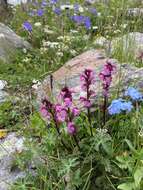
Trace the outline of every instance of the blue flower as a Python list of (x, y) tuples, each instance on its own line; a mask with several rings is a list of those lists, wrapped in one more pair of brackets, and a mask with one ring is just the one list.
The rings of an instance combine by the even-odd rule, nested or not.
[(143, 95), (136, 89), (132, 87), (129, 87), (125, 92), (125, 96), (129, 96), (130, 97), (134, 100), (141, 100), (143, 97)]
[(84, 22), (85, 17), (81, 15), (75, 15), (71, 17), (72, 20), (78, 24), (80, 24)]
[(57, 0), (50, 0), (50, 1), (51, 4), (55, 4), (59, 1)]
[(38, 9), (40, 10), (37, 10), (37, 15), (39, 16), (43, 16), (44, 12), (42, 9)]
[(75, 3), (77, 4), (74, 4), (74, 11), (77, 12), (79, 11), (79, 4)]
[(23, 28), (28, 31), (31, 32), (32, 32), (32, 25), (27, 21), (26, 20), (23, 24)]
[(87, 30), (91, 29), (91, 22), (89, 17), (85, 17), (84, 23)]
[(94, 8), (89, 8), (89, 12), (94, 15), (97, 16), (97, 10)]
[(57, 7), (53, 10), (55, 14), (60, 15), (61, 13), (61, 9), (58, 7)]
[(47, 2), (43, 0), (41, 4), (41, 7), (44, 7), (48, 5), (48, 3)]
[(131, 101), (127, 102), (124, 100), (120, 98), (121, 99), (113, 100), (110, 106), (108, 107), (108, 111), (110, 115), (113, 115), (121, 113), (123, 111), (131, 112), (130, 111), (132, 110), (133, 106), (131, 102), (129, 102)]
[(125, 111), (130, 112), (132, 110), (133, 106), (131, 102), (130, 101), (128, 102), (123, 102), (121, 107), (122, 111)]

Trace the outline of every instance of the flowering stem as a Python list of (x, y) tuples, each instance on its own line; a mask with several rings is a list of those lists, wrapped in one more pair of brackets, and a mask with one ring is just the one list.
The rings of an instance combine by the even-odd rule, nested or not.
[(93, 135), (91, 122), (91, 119), (90, 108), (87, 108), (88, 119), (90, 126), (89, 124), (91, 135), (92, 137)]
[[(59, 128), (57, 123), (54, 119), (55, 127), (59, 136), (61, 137), (61, 132), (60, 133)], [(61, 138), (61, 142), (62, 144), (65, 148), (66, 149), (69, 151), (69, 149), (64, 142), (62, 138)]]
[(107, 99), (108, 101), (107, 96), (104, 96), (104, 100), (103, 109), (103, 125), (107, 124), (106, 123), (106, 115), (107, 103)]
[[(91, 123), (91, 117), (90, 108), (88, 107), (87, 109), (88, 119), (90, 126), (89, 124), (91, 135), (92, 137), (93, 135)], [(87, 99), (88, 101), (90, 96), (89, 89), (89, 85), (87, 85)]]

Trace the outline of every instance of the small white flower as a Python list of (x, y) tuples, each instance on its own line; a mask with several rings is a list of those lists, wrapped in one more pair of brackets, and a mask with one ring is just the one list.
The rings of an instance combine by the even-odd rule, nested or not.
[(141, 129), (138, 133), (139, 136), (142, 137), (143, 137), (143, 129)]
[(98, 11), (97, 16), (100, 17), (101, 15), (100, 11), (99, 13)]
[(25, 53), (27, 53), (27, 49), (25, 48), (23, 48), (23, 53), (27, 54)]
[(125, 29), (126, 28), (128, 24), (123, 24), (122, 27), (123, 28)]
[(69, 51), (71, 52), (70, 53), (74, 56), (78, 53), (73, 49)]
[(74, 34), (79, 32), (76, 30), (69, 30), (71, 31), (69, 32)]
[(34, 26), (39, 27), (42, 25), (40, 22), (36, 22), (34, 25)]
[(28, 63), (30, 59), (27, 57), (24, 59), (23, 58), (23, 62), (27, 63), (27, 61)]
[(98, 28), (98, 26), (93, 26), (92, 28), (93, 30), (97, 30)]
[(35, 79), (34, 78), (32, 82), (33, 82), (32, 88), (35, 90), (37, 90), (41, 84), (41, 82)]
[(57, 56), (63, 57), (63, 52), (57, 52)]
[(74, 6), (72, 5), (62, 5), (60, 6), (61, 10), (63, 10), (70, 9), (70, 10), (74, 9)]
[(79, 8), (79, 12), (83, 13), (84, 11), (83, 7), (80, 6)]

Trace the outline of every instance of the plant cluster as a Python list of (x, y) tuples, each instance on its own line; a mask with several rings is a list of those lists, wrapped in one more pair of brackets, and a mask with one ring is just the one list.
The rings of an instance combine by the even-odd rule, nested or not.
[[(83, 111), (74, 105), (74, 91), (66, 87), (62, 88), (56, 102), (51, 100), (47, 97), (43, 98), (40, 108), (40, 114), (36, 113), (32, 117), (29, 126), (29, 132), (25, 131), (28, 138), (33, 134), (36, 137), (34, 141), (28, 140), (28, 150), (24, 151), (17, 161), (18, 166), (24, 169), (30, 165), (30, 169), (27, 173), (27, 177), (18, 181), (14, 186), (15, 189), (23, 186), (24, 189), (57, 189), (61, 190), (66, 189), (70, 189), (74, 190), (81, 189), (99, 189), (109, 190), (113, 189), (130, 190), (142, 190), (142, 180), (143, 176), (142, 171), (142, 155), (142, 120), (140, 116), (143, 110), (142, 108), (143, 94), (133, 87), (125, 88), (124, 97), (111, 101), (109, 97), (111, 81), (116, 69), (113, 63), (107, 61), (103, 68), (98, 76), (95, 75), (95, 71), (88, 69), (84, 70), (80, 77), (82, 94), (79, 100), (83, 106)], [(92, 89), (97, 78), (98, 77), (101, 81), (103, 91), (103, 105), (99, 106), (95, 100), (96, 92)], [(96, 108), (92, 113), (91, 108)], [(31, 169), (36, 172), (32, 174)]]

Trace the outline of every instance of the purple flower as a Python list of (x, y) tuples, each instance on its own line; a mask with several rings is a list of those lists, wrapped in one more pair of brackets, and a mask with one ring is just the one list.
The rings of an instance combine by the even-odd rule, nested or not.
[(50, 0), (50, 1), (51, 4), (55, 4), (59, 1), (57, 0)]
[(97, 16), (97, 10), (94, 8), (89, 8), (89, 12)]
[(103, 94), (104, 96), (108, 96), (109, 90), (110, 84), (111, 86), (112, 79), (112, 75), (115, 70), (115, 65), (108, 61), (107, 61), (103, 68), (104, 69), (100, 72), (99, 77), (102, 82), (103, 90)]
[(42, 7), (44, 7), (48, 5), (49, 4), (45, 1), (42, 1), (41, 6)]
[(80, 100), (82, 104), (83, 102), (83, 106), (86, 108), (90, 108), (92, 105), (90, 100), (84, 97), (80, 97)]
[(61, 9), (58, 7), (57, 7), (54, 9), (54, 13), (58, 15), (62, 14), (61, 13)]
[(71, 17), (72, 20), (78, 24), (80, 24), (84, 23), (84, 19), (85, 17), (81, 15), (75, 15)]
[(85, 17), (84, 23), (85, 27), (87, 30), (91, 29), (91, 22), (89, 17)]
[(91, 107), (91, 102), (90, 98), (94, 96), (95, 96), (95, 92), (92, 90), (91, 89), (91, 84), (92, 86), (95, 82), (95, 77), (94, 72), (90, 69), (85, 69), (85, 70), (80, 76), (81, 85), (81, 89), (86, 93), (86, 97), (81, 96), (80, 99), (81, 102), (83, 103), (84, 107), (89, 108)]
[(40, 108), (40, 112), (42, 116), (48, 119), (52, 118), (50, 117), (51, 115), (51, 113), (53, 109), (53, 105), (49, 100), (45, 98), (45, 99), (42, 100), (42, 103)]
[(67, 125), (67, 130), (70, 135), (75, 135), (77, 131), (76, 128), (75, 124), (73, 122), (69, 122)]
[(73, 91), (71, 91), (68, 87), (64, 87), (61, 91), (60, 93), (60, 97), (64, 103), (66, 105), (64, 106), (71, 107), (72, 103), (72, 95)]
[(60, 104), (56, 104), (55, 107), (56, 120), (59, 122), (65, 122), (67, 115), (67, 110), (62, 106)]
[(41, 17), (42, 15), (43, 17), (44, 11), (43, 9), (39, 9), (38, 11), (37, 9), (37, 15)]
[(89, 108), (91, 107), (91, 103), (90, 98), (94, 96), (95, 96), (95, 92), (92, 90), (91, 89), (91, 84), (92, 86), (95, 82), (95, 77), (94, 72), (90, 69), (85, 69), (85, 70), (80, 76), (81, 85), (81, 89), (86, 93), (86, 97), (81, 96), (80, 99), (81, 102), (83, 103), (84, 107)]
[(77, 4), (74, 4), (74, 11), (77, 12), (79, 11), (79, 4), (75, 3)]
[(87, 88), (88, 87), (92, 84), (96, 83), (95, 82), (95, 76), (93, 70), (89, 69), (85, 69), (85, 70), (80, 76), (81, 86), (83, 90), (86, 90)]
[(23, 24), (23, 28), (28, 31), (31, 32), (32, 32), (32, 25), (27, 21), (26, 20)]
[(50, 115), (48, 111), (47, 110), (45, 105), (41, 105), (40, 110), (41, 115), (44, 117), (49, 120), (50, 119)]
[(75, 117), (79, 116), (80, 112), (80, 111), (77, 107), (73, 107), (72, 109), (72, 113), (74, 117)]

